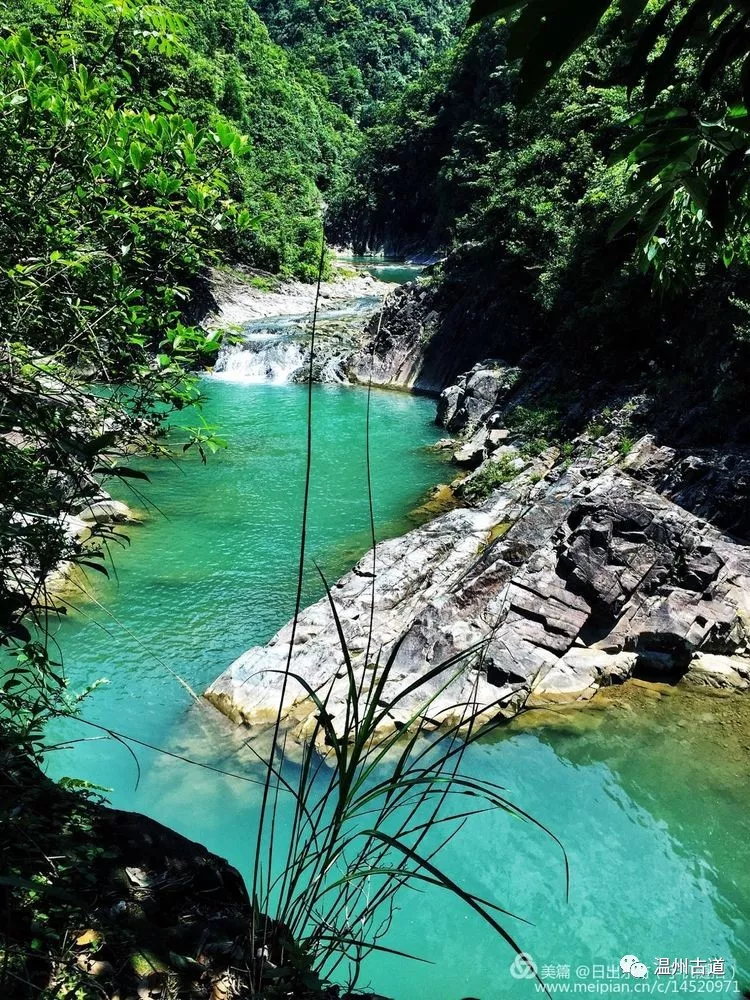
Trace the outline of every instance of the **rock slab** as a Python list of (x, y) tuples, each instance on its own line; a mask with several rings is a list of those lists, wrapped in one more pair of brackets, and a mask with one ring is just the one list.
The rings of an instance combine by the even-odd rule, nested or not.
[[(468, 707), (483, 718), (513, 714), (524, 706), (589, 699), (602, 685), (621, 682), (634, 674), (742, 689), (750, 686), (750, 550), (627, 474), (614, 468), (595, 475), (574, 466), (558, 477), (534, 484), (524, 473), (494, 493), (481, 508), (454, 510), (401, 538), (381, 544), (333, 587), (333, 597), (355, 668), (368, 668), (380, 654), (381, 662), (399, 643), (384, 702), (438, 665), (472, 649), (460, 673), (447, 685), (442, 674), (401, 702), (389, 717), (389, 724), (401, 726), (426, 699), (432, 699), (425, 714), (438, 725), (457, 721)], [(276, 715), (286, 663), (316, 691), (327, 692), (335, 726), (343, 721), (348, 686), (342, 651), (332, 611), (327, 597), (301, 613), (292, 650), (290, 622), (265, 646), (253, 648), (233, 663), (209, 688), (205, 697), (234, 721), (251, 725), (267, 723)], [(301, 683), (290, 677), (283, 705), (288, 725), (301, 737), (314, 727), (315, 707)], [(367, 642), (372, 607), (373, 632)]]

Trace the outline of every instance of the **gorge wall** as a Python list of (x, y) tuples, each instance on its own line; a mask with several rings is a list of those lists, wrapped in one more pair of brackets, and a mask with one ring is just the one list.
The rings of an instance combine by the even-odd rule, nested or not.
[[(637, 676), (742, 689), (750, 688), (750, 457), (738, 433), (707, 447), (699, 425), (691, 436), (689, 413), (676, 429), (668, 416), (678, 401), (660, 396), (646, 379), (578, 367), (548, 344), (525, 351), (516, 314), (507, 338), (508, 318), (494, 297), (428, 278), (396, 290), (366, 327), (363, 345), (343, 365), (352, 380), (415, 390), (440, 394), (436, 417), (455, 436), (442, 443), (452, 454), (455, 495), (464, 506), (370, 552), (333, 589), (333, 597), (355, 670), (367, 648), (397, 653), (383, 699), (468, 649), (464, 672), (436, 695), (446, 678), (434, 678), (429, 715), (434, 724), (453, 722), (469, 709), (488, 719), (534, 706), (591, 699), (600, 687)], [(243, 655), (209, 687), (205, 697), (236, 722), (263, 726), (275, 716), (293, 633), (288, 624), (267, 644)], [(344, 718), (348, 687), (340, 636), (327, 598), (302, 612), (294, 640), (291, 668), (318, 692), (330, 689), (334, 724)], [(303, 687), (291, 680), (284, 699), (287, 723), (301, 737), (312, 730), (315, 707)], [(401, 704), (387, 724), (402, 726), (426, 696), (422, 689)], [(372, 636), (368, 635), (373, 567), (375, 574)], [(693, 420), (699, 422), (701, 399), (695, 394)], [(499, 352), (494, 358), (482, 354), (489, 344)]]

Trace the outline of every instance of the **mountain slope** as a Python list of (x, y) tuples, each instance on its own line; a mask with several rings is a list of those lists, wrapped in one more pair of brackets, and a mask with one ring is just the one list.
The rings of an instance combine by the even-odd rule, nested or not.
[(331, 98), (353, 117), (371, 119), (375, 111), (373, 104), (398, 97), (407, 83), (453, 43), (466, 22), (469, 4), (464, 0), (291, 0), (252, 0), (253, 6), (266, 24), (275, 41), (293, 51), (304, 65), (322, 71), (331, 84)]

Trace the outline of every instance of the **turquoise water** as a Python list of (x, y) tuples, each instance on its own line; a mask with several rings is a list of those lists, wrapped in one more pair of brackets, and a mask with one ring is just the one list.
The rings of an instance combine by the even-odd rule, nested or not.
[[(504, 922), (531, 956), (548, 984), (566, 982), (550, 969), (569, 970), (569, 982), (601, 988), (609, 969), (627, 954), (636, 954), (650, 969), (648, 988), (654, 988), (657, 960), (726, 959), (722, 989), (736, 997), (735, 981), (745, 989), (750, 982), (750, 842), (747, 819), (750, 790), (750, 707), (748, 703), (662, 688), (648, 691), (630, 687), (609, 693), (601, 707), (573, 711), (532, 730), (518, 725), (500, 740), (472, 749), (466, 769), (505, 784), (511, 798), (560, 837), (570, 858), (570, 900), (566, 901), (560, 852), (541, 831), (502, 815), (478, 816), (441, 856), (440, 865), (458, 882), (533, 922), (533, 928), (508, 919)], [(375, 958), (369, 967), (376, 986), (389, 996), (451, 998), (519, 998), (535, 996), (534, 984), (510, 976), (511, 954), (481, 920), (447, 897), (413, 896), (396, 916), (389, 941), (403, 950), (438, 959), (433, 966), (410, 966), (401, 960)], [(680, 974), (670, 978), (677, 993), (699, 988)]]
[[(194, 452), (173, 462), (162, 459), (140, 464), (152, 479), (144, 490), (156, 508), (143, 526), (128, 528), (131, 545), (114, 554), (116, 578), (102, 584), (100, 577), (90, 582), (102, 607), (73, 597), (80, 611), (71, 613), (56, 632), (71, 685), (77, 690), (103, 677), (108, 681), (87, 703), (85, 717), (113, 726), (138, 739), (176, 749), (197, 738), (197, 753), (212, 752), (216, 736), (201, 744), (205, 725), (219, 733), (222, 721), (212, 709), (193, 710), (191, 697), (173, 675), (177, 674), (199, 693), (245, 649), (267, 640), (292, 614), (295, 596), (305, 456), (307, 389), (296, 385), (246, 385), (207, 379), (205, 419), (220, 426), (230, 446), (203, 465)], [(333, 582), (370, 547), (365, 458), (366, 391), (319, 386), (314, 389), (314, 440), (305, 601), (315, 600), (324, 593), (313, 559)], [(440, 436), (433, 422), (435, 404), (405, 394), (377, 392), (372, 392), (372, 463), (374, 507), (380, 538), (403, 532), (411, 525), (407, 516), (445, 469), (427, 446)], [(113, 801), (149, 811), (184, 828), (192, 822), (191, 791), (176, 805), (178, 816), (164, 810), (162, 779), (147, 768), (137, 795), (132, 788), (132, 761), (116, 744), (83, 743), (51, 757), (53, 773), (73, 773), (113, 789)], [(122, 496), (137, 507), (138, 496)]]
[(344, 262), (354, 264), (365, 269), (374, 277), (386, 283), (402, 284), (415, 280), (424, 269), (422, 265), (409, 264), (404, 262), (383, 257), (369, 256), (352, 256), (340, 258)]
[[(504, 922), (543, 971), (568, 968), (571, 983), (600, 984), (598, 973), (632, 953), (653, 969), (657, 960), (725, 959), (726, 981), (750, 982), (750, 841), (747, 818), (750, 789), (750, 702), (630, 686), (607, 694), (606, 708), (550, 717), (544, 727), (517, 726), (498, 740), (470, 749), (466, 768), (506, 785), (510, 797), (555, 832), (569, 851), (572, 893), (566, 902), (560, 850), (535, 828), (497, 813), (474, 818), (446, 850), (439, 863), (454, 879), (534, 923)], [(206, 418), (223, 426), (231, 447), (202, 466), (196, 458), (150, 464), (149, 497), (164, 511), (131, 531), (132, 545), (116, 555), (118, 582), (96, 583), (96, 595), (117, 622), (89, 601), (58, 632), (68, 675), (76, 689), (103, 676), (109, 679), (85, 704), (84, 717), (184, 756), (237, 772), (254, 773), (239, 731), (206, 705), (195, 703), (169, 669), (199, 691), (247, 647), (267, 639), (289, 616), (293, 606), (304, 454), (305, 389), (298, 386), (241, 385), (208, 380)], [(59, 736), (90, 741), (50, 754), (50, 772), (82, 777), (112, 789), (113, 804), (147, 813), (227, 857), (248, 876), (260, 795), (257, 787), (136, 746), (140, 771), (123, 747), (79, 723), (69, 723)], [(535, 984), (510, 975), (512, 953), (478, 918), (439, 890), (404, 893), (385, 944), (427, 958), (429, 965), (373, 955), (364, 971), (377, 990), (398, 1000), (532, 997)], [(364, 474), (364, 391), (319, 387), (315, 392), (316, 439), (309, 552), (333, 578), (368, 548)], [(437, 438), (432, 402), (397, 394), (374, 393), (372, 422), (375, 508), (380, 537), (407, 529), (407, 513), (445, 470), (424, 446)], [(310, 566), (306, 595), (310, 600), (321, 593)]]

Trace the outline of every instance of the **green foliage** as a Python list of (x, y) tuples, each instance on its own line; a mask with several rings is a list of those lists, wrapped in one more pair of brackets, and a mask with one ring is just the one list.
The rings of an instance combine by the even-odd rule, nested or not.
[(513, 463), (513, 459), (506, 455), (498, 461), (486, 462), (480, 471), (468, 479), (465, 483), (461, 483), (457, 489), (458, 494), (470, 504), (478, 504), (487, 498), (494, 490), (515, 478), (519, 473)]
[(627, 435), (623, 434), (618, 441), (618, 450), (622, 458), (629, 456), (635, 443), (634, 439)]
[(613, 412), (610, 406), (605, 407), (587, 423), (584, 429), (584, 433), (593, 440), (597, 440), (610, 432), (613, 428)]
[[(156, 5), (78, 3), (70, 32), (61, 25), (45, 40), (26, 27), (0, 36), (0, 328), (3, 333), (0, 376), (0, 640), (13, 656), (2, 696), (24, 752), (36, 756), (47, 717), (70, 706), (62, 674), (42, 642), (49, 615), (64, 612), (64, 604), (47, 593), (48, 582), (62, 561), (106, 575), (105, 552), (123, 539), (103, 523), (84, 529), (70, 518), (99, 497), (108, 476), (132, 483), (143, 475), (127, 467), (124, 455), (153, 436), (161, 418), (198, 400), (193, 368), (213, 362), (220, 338), (183, 322), (193, 296), (227, 240), (238, 240), (250, 225), (246, 210), (230, 196), (231, 181), (248, 143), (233, 127), (200, 125), (176, 110), (173, 99), (151, 100), (135, 82), (133, 68), (151, 58), (159, 60), (179, 50), (175, 33), (183, 22)], [(128, 55), (119, 63), (112, 54), (119, 43)], [(121, 7), (119, 22), (107, 19)], [(207, 440), (188, 441), (205, 449)]]
[[(362, 192), (355, 189), (334, 206), (334, 231), (339, 240), (351, 239), (359, 249), (382, 243), (429, 251), (441, 246), (453, 252), (434, 274), (436, 308), (447, 317), (461, 315), (461, 335), (471, 337), (482, 357), (494, 354), (513, 360), (539, 344), (564, 353), (565, 364), (617, 377), (674, 366), (676, 349), (701, 382), (717, 379), (727, 386), (725, 419), (742, 420), (743, 410), (738, 401), (746, 383), (746, 316), (737, 305), (747, 271), (739, 252), (728, 269), (715, 263), (710, 239), (696, 241), (692, 216), (669, 223), (676, 237), (653, 252), (648, 274), (644, 274), (632, 226), (613, 232), (639, 202), (624, 161), (612, 162), (612, 151), (626, 140), (633, 110), (624, 84), (616, 83), (628, 51), (614, 20), (600, 28), (596, 39), (573, 54), (536, 99), (522, 108), (516, 97), (516, 72), (507, 57), (507, 25), (500, 20), (472, 28), (455, 48), (389, 107), (358, 158)], [(684, 63), (673, 85), (681, 106), (699, 109), (702, 99), (690, 63)], [(662, 282), (661, 295), (654, 295), (654, 273), (658, 269)]]
[(585, 433), (594, 440), (597, 440), (602, 437), (607, 433), (607, 429), (604, 423), (599, 420), (593, 420), (585, 427)]
[[(602, 23), (630, 44), (619, 71), (609, 82), (620, 80), (637, 93), (641, 109), (628, 121), (628, 134), (614, 155), (630, 167), (629, 183), (639, 198), (616, 222), (615, 232), (638, 217), (640, 240), (645, 250), (644, 267), (653, 266), (663, 285), (689, 274), (698, 251), (729, 263), (738, 255), (747, 263), (746, 239), (750, 110), (750, 42), (745, 4), (737, 0), (669, 0), (665, 2), (588, 0), (576, 5), (574, 16), (567, 5), (534, 0), (508, 3), (503, 0), (475, 0), (471, 17), (474, 22), (490, 15), (510, 16), (508, 58), (520, 60), (519, 98), (528, 103)], [(688, 71), (705, 92), (698, 105), (683, 106), (675, 85)]]
[(529, 407), (522, 404), (512, 408), (506, 415), (507, 426), (522, 437), (520, 449), (522, 456), (530, 458), (537, 457), (551, 445), (561, 443), (564, 432), (560, 409), (556, 407)]
[(272, 278), (260, 276), (255, 276), (250, 279), (249, 284), (256, 289), (263, 291), (271, 291), (275, 290), (277, 286), (277, 282)]
[(183, 452), (195, 447), (198, 452), (202, 462), (206, 463), (208, 454), (215, 454), (221, 450), (225, 450), (228, 446), (228, 442), (218, 434), (219, 429), (217, 425), (208, 424), (200, 414), (200, 424), (196, 426), (183, 428), (190, 434), (189, 440), (183, 445)]
[[(301, 66), (292, 67), (286, 54), (272, 43), (264, 26), (244, 0), (195, 0), (157, 5), (135, 0), (98, 3), (78, 0), (71, 5), (55, 0), (22, 0), (3, 16), (3, 23), (13, 27), (34, 26), (37, 36), (54, 47), (62, 47), (86, 64), (88, 71), (115, 84), (122, 95), (130, 95), (152, 114), (178, 110), (196, 125), (217, 135), (236, 159), (227, 176), (228, 194), (244, 208), (243, 227), (225, 230), (220, 241), (223, 254), (260, 268), (313, 280), (320, 252), (322, 235), (321, 193), (339, 180), (354, 132), (351, 122), (327, 100), (327, 86), (323, 78)], [(245, 137), (242, 147), (232, 145), (238, 133)]]
[(506, 419), (507, 426), (517, 432), (527, 437), (534, 438), (542, 438), (550, 441), (556, 439), (559, 435), (561, 427), (561, 416), (558, 407), (530, 407), (523, 405), (518, 405), (508, 412)]
[[(580, 59), (533, 108), (519, 109), (514, 97), (515, 79), (507, 64), (506, 27), (500, 23), (469, 31), (458, 46), (411, 87), (401, 100), (385, 110), (380, 124), (372, 130), (356, 164), (361, 188), (348, 191), (334, 206), (333, 227), (337, 239), (352, 239), (361, 251), (367, 242), (412, 245), (422, 250), (454, 244), (486, 244), (483, 249), (519, 268), (518, 282), (533, 285), (532, 295), (547, 308), (562, 287), (561, 274), (569, 265), (580, 233), (597, 240), (597, 252), (614, 217), (628, 206), (621, 170), (608, 167), (607, 156), (626, 111), (626, 95), (623, 88), (606, 90), (591, 82), (604, 73), (617, 55), (607, 46)], [(596, 269), (613, 257), (613, 251), (590, 254)]]
[(358, 253), (382, 245), (427, 250), (447, 241), (452, 223), (476, 197), (460, 183), (456, 186), (455, 168), (448, 177), (446, 159), (460, 159), (469, 170), (491, 147), (484, 132), (482, 107), (492, 108), (492, 134), (503, 128), (503, 105), (511, 98), (507, 78), (497, 71), (501, 65), (495, 41), (471, 32), (452, 49), (439, 58), (397, 98), (380, 108), (375, 122), (366, 132), (352, 169), (356, 180), (333, 201), (330, 226), (336, 240), (353, 243)]
[(348, 0), (254, 0), (253, 5), (265, 22), (275, 40), (295, 52), (300, 62), (322, 72), (330, 83), (331, 97), (349, 116), (370, 120), (378, 103), (392, 99), (402, 91), (406, 82), (415, 76), (453, 42), (465, 23), (468, 12), (468, 0), (362, 0), (356, 3)]
[[(47, 364), (65, 364), (67, 344), (84, 328), (87, 346), (96, 353), (94, 331), (106, 320), (109, 349), (87, 360), (114, 375), (120, 359), (127, 363), (145, 342), (157, 348), (180, 315), (180, 303), (188, 297), (187, 287), (215, 252), (216, 233), (242, 225), (240, 214), (227, 198), (229, 184), (226, 169), (245, 144), (235, 131), (222, 139), (171, 109), (156, 113), (121, 103), (121, 88), (88, 72), (85, 64), (49, 46), (37, 44), (27, 29), (0, 41), (0, 174), (4, 201), (0, 237), (3, 268), (0, 277), (0, 321), (6, 329), (17, 330), (27, 345), (49, 356)], [(191, 348), (212, 346), (193, 332)], [(177, 332), (170, 345), (177, 354), (181, 346)], [(81, 359), (81, 340), (72, 348), (78, 363)]]

